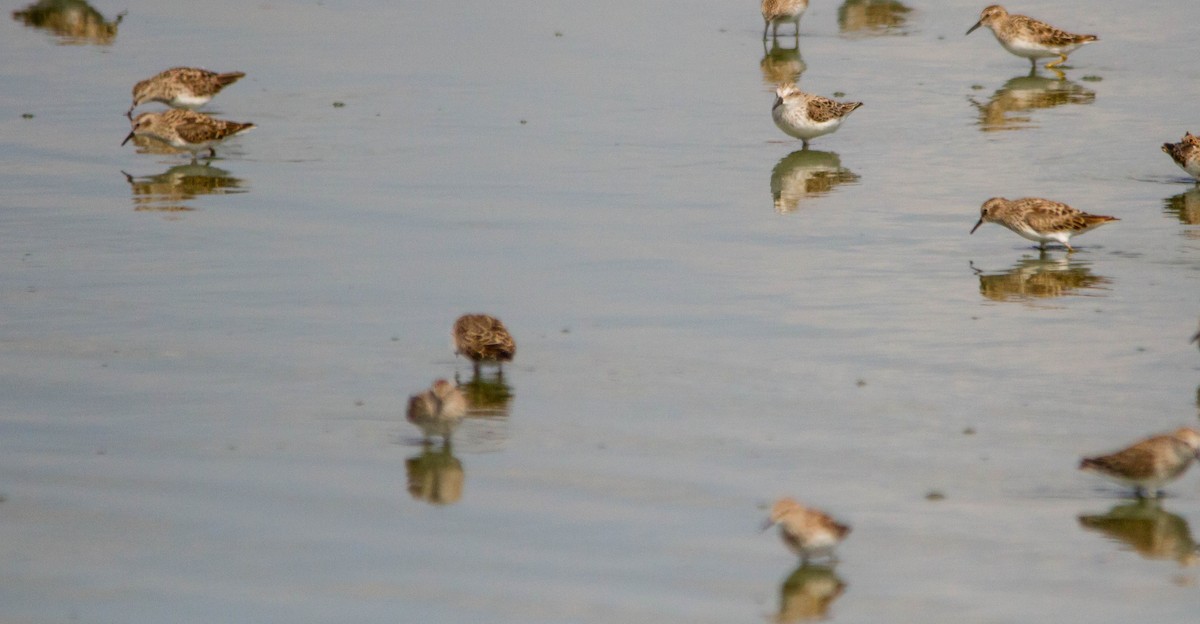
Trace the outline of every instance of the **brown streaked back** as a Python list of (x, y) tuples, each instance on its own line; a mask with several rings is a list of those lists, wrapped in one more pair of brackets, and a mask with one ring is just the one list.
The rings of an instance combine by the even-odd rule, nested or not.
[(452, 334), (457, 352), (476, 362), (483, 361), (503, 362), (512, 360), (516, 352), (515, 342), (505, 326), (499, 319), (485, 314), (466, 314), (457, 319), (453, 327)]

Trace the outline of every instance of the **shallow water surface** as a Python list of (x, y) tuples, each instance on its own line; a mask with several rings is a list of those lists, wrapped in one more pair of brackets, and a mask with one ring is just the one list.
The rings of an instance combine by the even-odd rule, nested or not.
[[(764, 45), (756, 4), (706, 2), (665, 19), (657, 3), (326, 3), (89, 4), (44, 0), (33, 8), (67, 7), (91, 26), (77, 30), (25, 20), (31, 5), (13, 4), (0, 41), (5, 89), (0, 92), (0, 256), (5, 262), (0, 341), (0, 619), (15, 622), (100, 621), (709, 622), (811, 619), (1092, 623), (1191, 620), (1200, 596), (1191, 525), (1200, 521), (1200, 485), (1193, 474), (1169, 486), (1165, 500), (1142, 504), (1075, 468), (1078, 458), (1197, 421), (1200, 355), (1191, 343), (1200, 309), (1200, 192), (1158, 147), (1194, 129), (1195, 51), (1200, 5), (1176, 1), (1015, 7), (1073, 31), (1099, 33), (1060, 76), (1004, 52), (986, 30), (963, 37), (984, 3), (813, 2), (799, 29)], [(248, 73), (206, 107), (213, 115), (259, 125), (198, 164), (153, 142), (122, 145), (132, 83), (177, 64)], [(1039, 250), (998, 225), (967, 234), (990, 196), (1044, 196), (1121, 220), (1075, 239), (1079, 251)], [(826, 509), (855, 528), (832, 565), (799, 566), (774, 535), (755, 532), (770, 500), (786, 494)], [(866, 104), (806, 152), (771, 123), (773, 83), (798, 77), (803, 89)], [(449, 448), (425, 447), (402, 415), (409, 396), (441, 377), (458, 379), (477, 406)], [(459, 313), (495, 313), (517, 337), (517, 361), (479, 376), (452, 355), (448, 329)]]

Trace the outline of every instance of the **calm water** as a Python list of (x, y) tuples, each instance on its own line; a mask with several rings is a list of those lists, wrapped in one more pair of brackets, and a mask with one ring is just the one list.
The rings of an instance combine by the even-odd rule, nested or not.
[[(1200, 192), (1158, 147), (1197, 127), (1197, 41), (1200, 5), (1184, 0), (1011, 6), (1102, 41), (1076, 52), (1063, 78), (1005, 53), (986, 30), (964, 37), (984, 2), (815, 1), (802, 21), (799, 51), (789, 35), (764, 52), (757, 3), (700, 2), (681, 14), (659, 3), (477, 3), (443, 6), (365, 1), (340, 3), (62, 4), (72, 16), (11, 2), (0, 33), (0, 228), (0, 312), (0, 618), (7, 622), (467, 622), (795, 621), (1058, 622), (1191, 621), (1200, 602), (1200, 567), (1189, 567), (1200, 496), (1195, 474), (1173, 484), (1161, 505), (1135, 505), (1120, 490), (1074, 470), (1078, 457), (1197, 420), (1200, 355), (1188, 342), (1200, 315)], [(133, 82), (180, 63), (248, 74), (208, 107), (221, 117), (259, 124), (205, 167), (148, 146), (120, 146)], [(438, 377), (472, 377), (448, 346), (452, 319), (469, 310), (500, 315), (518, 339), (517, 362), (470, 387), (485, 408), (462, 426), (451, 453), (423, 448), (402, 414), (408, 396)], [(1078, 239), (1078, 253), (1040, 252), (997, 225), (968, 234), (986, 197), (1046, 196), (1122, 220)], [(836, 566), (798, 569), (774, 535), (757, 534), (765, 503), (784, 494), (815, 503), (855, 526)], [(807, 154), (772, 125), (770, 83), (799, 72), (804, 89), (867, 103), (836, 134), (817, 139)]]

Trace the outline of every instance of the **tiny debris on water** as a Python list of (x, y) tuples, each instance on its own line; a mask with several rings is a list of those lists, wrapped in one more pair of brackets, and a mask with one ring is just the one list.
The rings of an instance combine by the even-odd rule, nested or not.
[(34, 114), (32, 113), (24, 113), (21, 115), (23, 119), (30, 119), (34, 118)]
[(359, 399), (354, 401), (354, 405), (357, 407), (361, 407), (365, 405), (365, 403), (363, 400)]
[(1102, 80), (1102, 77), (1095, 75), (1086, 75), (1081, 78), (1081, 80), (1091, 82), (1098, 82)]
[(980, 90), (984, 89), (984, 85), (980, 84), (975, 84), (971, 85), (971, 90)]
[(926, 494), (925, 498), (929, 501), (940, 501), (945, 499), (945, 495), (940, 491), (936, 490), (932, 490)]
[(967, 427), (963, 429), (962, 433), (965, 435), (974, 435), (976, 432), (975, 428), (971, 427)]
[(856, 386), (859, 387), (863, 387), (867, 385), (867, 383), (865, 379), (864, 379), (859, 378), (856, 382)]
[(845, 92), (840, 91), (836, 91), (833, 93), (834, 97), (845, 97)]
[(335, 108), (341, 108), (345, 106), (345, 103), (341, 101), (334, 101), (331, 105)]
[(527, 124), (527, 120), (526, 119), (522, 119), (518, 121), (521, 125), (525, 125)]

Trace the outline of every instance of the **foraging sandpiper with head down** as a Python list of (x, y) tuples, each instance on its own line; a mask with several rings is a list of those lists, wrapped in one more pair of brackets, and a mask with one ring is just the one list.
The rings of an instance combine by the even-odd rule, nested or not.
[(194, 161), (199, 153), (208, 150), (211, 158), (216, 156), (215, 145), (231, 137), (255, 128), (255, 124), (217, 119), (204, 114), (182, 109), (172, 109), (161, 113), (149, 112), (141, 113), (131, 121), (132, 130), (121, 144), (123, 145), (136, 136), (144, 136), (153, 138), (177, 148), (191, 152)]
[(1137, 497), (1143, 497), (1150, 493), (1162, 494), (1159, 488), (1181, 476), (1200, 453), (1200, 431), (1185, 426), (1169, 434), (1158, 435), (1144, 439), (1126, 448), (1109, 454), (1082, 459), (1079, 469), (1092, 471), (1117, 483), (1134, 486)]
[(765, 531), (774, 525), (778, 525), (781, 539), (790, 550), (805, 562), (814, 557), (824, 555), (834, 560), (832, 551), (851, 531), (850, 527), (836, 521), (830, 516), (822, 511), (804, 506), (792, 498), (784, 497), (774, 503), (769, 516), (761, 528)]
[(1034, 197), (1011, 200), (995, 197), (983, 202), (980, 218), (969, 233), (973, 234), (983, 223), (998, 223), (1024, 238), (1039, 243), (1039, 248), (1044, 249), (1047, 242), (1059, 242), (1069, 251), (1075, 251), (1068, 242), (1072, 236), (1079, 235), (1105, 224), (1119, 219), (1114, 217), (1088, 214), (1056, 201)]
[(456, 355), (463, 355), (472, 361), (477, 375), (481, 363), (495, 363), (499, 365), (512, 360), (516, 351), (515, 341), (503, 323), (495, 317), (485, 314), (464, 314), (456, 320), (452, 329), (452, 337)]
[(407, 420), (420, 428), (427, 440), (433, 436), (441, 436), (447, 444), (452, 434), (464, 417), (468, 407), (466, 397), (457, 386), (444, 379), (437, 379), (430, 388), (420, 393), (410, 396), (406, 416)]
[(1037, 59), (1059, 56), (1059, 60), (1048, 63), (1046, 67), (1051, 69), (1065, 62), (1069, 54), (1079, 47), (1098, 40), (1097, 36), (1072, 34), (1027, 16), (1010, 14), (1001, 5), (991, 5), (982, 10), (980, 20), (965, 33), (968, 35), (983, 25), (990, 28), (998, 41), (1007, 51), (1014, 55), (1029, 59), (1032, 66), (1036, 66)]
[(174, 108), (196, 108), (207, 103), (225, 87), (245, 76), (243, 72), (218, 73), (198, 68), (184, 67), (174, 67), (135, 84), (132, 91), (132, 104), (126, 115), (131, 117), (134, 109), (141, 104), (153, 101), (164, 103)]
[(777, 98), (772, 109), (772, 117), (778, 128), (788, 135), (803, 140), (802, 147), (806, 149), (814, 138), (835, 132), (850, 113), (862, 106), (862, 102), (838, 102), (825, 97), (802, 92), (794, 83), (778, 85), (776, 90)]

